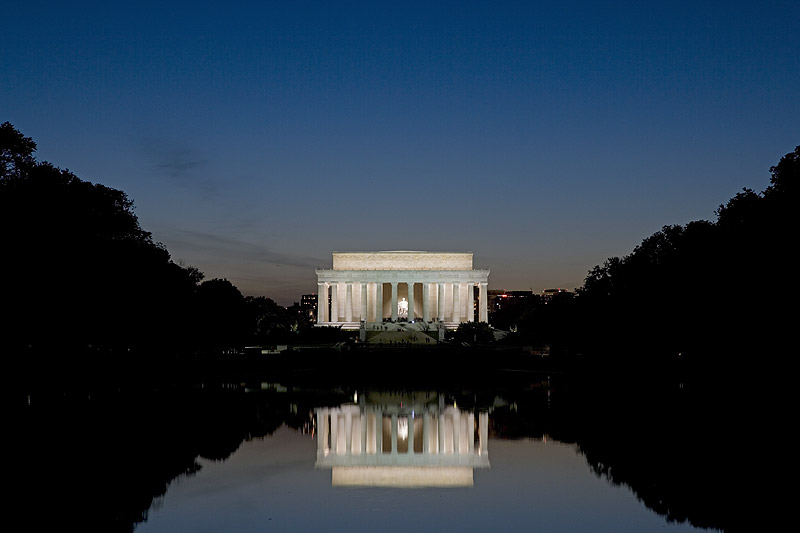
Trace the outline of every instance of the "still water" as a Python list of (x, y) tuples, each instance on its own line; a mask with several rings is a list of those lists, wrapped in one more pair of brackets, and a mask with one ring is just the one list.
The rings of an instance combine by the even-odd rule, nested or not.
[(489, 440), (491, 468), (474, 471), (474, 486), (445, 488), (334, 487), (331, 483), (331, 470), (314, 469), (316, 444), (311, 436), (283, 426), (270, 436), (249, 441), (225, 462), (201, 461), (201, 471), (195, 476), (176, 481), (150, 513), (147, 521), (135, 530), (143, 532), (189, 531), (332, 530), (373, 531), (467, 530), (472, 531), (512, 530), (617, 532), (622, 531), (692, 531), (696, 529), (684, 524), (671, 524), (639, 502), (630, 489), (612, 485), (591, 472), (585, 460), (572, 445), (544, 439)]
[(484, 531), (490, 530), (583, 531), (698, 531), (686, 522), (671, 522), (644, 505), (630, 487), (612, 482), (592, 468), (576, 443), (562, 442), (545, 434), (515, 438), (501, 438), (525, 430), (508, 424), (531, 422), (515, 415), (521, 407), (494, 396), (491, 405), (477, 403), (461, 409), (453, 397), (435, 392), (397, 393), (371, 391), (333, 408), (315, 407), (301, 427), (291, 428), (284, 423), (269, 435), (246, 440), (228, 459), (220, 461), (200, 459), (198, 473), (177, 479), (149, 511), (147, 521), (135, 529), (142, 532), (180, 531), (335, 530), (368, 531), (451, 530)]
[(547, 376), (504, 388), (403, 390), (298, 387), (275, 383), (198, 385), (164, 390), (29, 397), (23, 411), (19, 454), (26, 474), (19, 483), (26, 505), (35, 507), (30, 516), (53, 517), (91, 529), (148, 532), (198, 531), (468, 531), (706, 531), (726, 528), (726, 470), (715, 459), (719, 445), (702, 436), (717, 432), (702, 415), (693, 426), (686, 413), (703, 413), (675, 386), (657, 402), (618, 394), (578, 393)]

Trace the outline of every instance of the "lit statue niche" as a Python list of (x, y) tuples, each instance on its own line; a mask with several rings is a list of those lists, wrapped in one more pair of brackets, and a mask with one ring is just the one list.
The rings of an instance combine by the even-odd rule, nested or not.
[(407, 300), (406, 302), (406, 298), (402, 298), (402, 300), (398, 302), (398, 317), (401, 318), (408, 318), (408, 309), (409, 305)]
[(444, 398), (435, 393), (421, 393), (400, 396), (382, 393), (369, 393), (359, 397), (359, 404), (344, 404), (339, 407), (315, 409), (317, 441), (316, 468), (332, 468), (332, 486), (433, 487), (461, 487), (474, 485), (473, 472), (475, 468), (489, 468), (488, 445), (488, 412), (459, 409), (455, 404), (445, 405)]

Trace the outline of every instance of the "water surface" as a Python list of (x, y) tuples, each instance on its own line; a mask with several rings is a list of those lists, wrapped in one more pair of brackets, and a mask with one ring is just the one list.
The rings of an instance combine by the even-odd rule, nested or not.
[[(152, 531), (367, 530), (400, 531), (418, 530), (657, 531), (696, 531), (698, 526), (717, 527), (731, 519), (726, 512), (727, 462), (713, 459), (721, 443), (698, 437), (701, 429), (710, 427), (705, 418), (693, 426), (684, 415), (698, 409), (681, 399), (682, 390), (645, 407), (643, 398), (601, 401), (593, 394), (577, 394), (545, 377), (506, 389), (401, 391), (301, 388), (271, 383), (206, 385), (166, 391), (30, 398), (20, 430), (21, 453), (28, 475), (19, 483), (27, 505), (51, 510), (50, 517), (78, 523), (88, 529)], [(335, 486), (331, 464), (381, 464), (390, 468), (417, 464), (434, 469), (453, 462), (474, 466), (469, 484), (451, 487)], [(330, 430), (320, 432), (320, 413), (342, 408), (367, 413), (372, 403), (381, 406), (385, 431), (376, 445), (377, 420), (369, 431), (353, 430), (350, 450)], [(438, 425), (437, 418), (455, 410), (461, 413), (460, 441), (454, 444), (452, 427)], [(438, 429), (419, 442), (420, 428)], [(480, 454), (480, 460), (468, 460), (468, 454)]]

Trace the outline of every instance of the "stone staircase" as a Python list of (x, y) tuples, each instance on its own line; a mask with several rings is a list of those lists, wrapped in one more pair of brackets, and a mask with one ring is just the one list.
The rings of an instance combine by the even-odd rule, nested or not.
[(412, 344), (429, 345), (437, 343), (438, 331), (434, 330), (428, 332), (417, 330), (394, 330), (390, 331), (366, 331), (366, 341), (370, 344)]

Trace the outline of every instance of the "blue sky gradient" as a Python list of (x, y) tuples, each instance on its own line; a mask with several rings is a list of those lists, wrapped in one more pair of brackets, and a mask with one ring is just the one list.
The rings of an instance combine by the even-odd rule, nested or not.
[(492, 269), (491, 288), (518, 289), (579, 286), (591, 266), (630, 250), (663, 225), (714, 218), (714, 209), (744, 187), (761, 190), (768, 185), (769, 167), (800, 143), (800, 1), (758, 2), (402, 2), (159, 3), (27, 2), (4, 8), (0, 23), (0, 121), (8, 120), (39, 144), (38, 156), (87, 179), (126, 191), (135, 202), (141, 224), (179, 260), (197, 266), (209, 277), (227, 277), (246, 294), (269, 296), (286, 305), (315, 290), (314, 267), (330, 266), (330, 251), (400, 249), (475, 252), (475, 267)]

